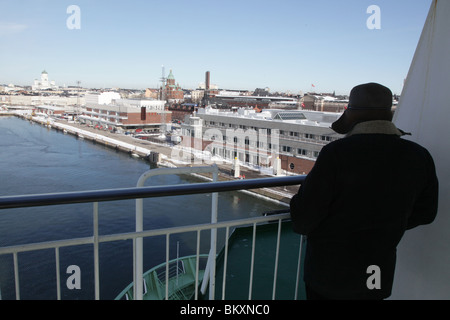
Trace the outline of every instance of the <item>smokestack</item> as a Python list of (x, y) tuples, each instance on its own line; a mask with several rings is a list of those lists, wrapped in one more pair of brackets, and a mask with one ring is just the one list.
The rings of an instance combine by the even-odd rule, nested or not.
[(205, 77), (205, 89), (208, 90), (210, 89), (210, 73), (211, 72), (207, 71)]

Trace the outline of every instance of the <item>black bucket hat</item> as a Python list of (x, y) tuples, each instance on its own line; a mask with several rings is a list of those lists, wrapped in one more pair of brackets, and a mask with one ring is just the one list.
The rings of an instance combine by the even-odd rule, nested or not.
[(345, 134), (350, 132), (355, 125), (361, 122), (376, 120), (386, 120), (391, 121), (393, 116), (391, 109), (392, 105), (392, 93), (390, 89), (377, 83), (368, 83), (356, 86), (350, 91), (349, 103), (346, 109), (340, 118), (332, 124), (331, 128), (339, 134)]

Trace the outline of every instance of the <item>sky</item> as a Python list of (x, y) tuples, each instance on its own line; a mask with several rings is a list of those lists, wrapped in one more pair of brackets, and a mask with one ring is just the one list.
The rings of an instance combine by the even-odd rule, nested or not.
[[(44, 69), (57, 85), (75, 86), (79, 80), (84, 88), (107, 88), (116, 87), (134, 89), (156, 88), (162, 75), (163, 65), (166, 77), (171, 69), (181, 88), (194, 89), (205, 80), (205, 72), (210, 71), (212, 83), (223, 89), (253, 90), (257, 88), (269, 88), (271, 92), (279, 91), (297, 93), (310, 91), (348, 94), (353, 86), (368, 82), (376, 82), (386, 85), (396, 94), (400, 94), (432, 0), (276, 0), (229, 0), (225, 1), (205, 0), (69, 0), (0, 0), (0, 84), (32, 85)], [(70, 5), (75, 5), (80, 11), (73, 11)]]

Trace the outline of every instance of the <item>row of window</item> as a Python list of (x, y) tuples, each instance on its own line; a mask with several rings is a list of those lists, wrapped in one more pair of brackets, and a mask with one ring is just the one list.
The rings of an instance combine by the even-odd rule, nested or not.
[[(282, 151), (287, 153), (291, 153), (294, 155), (307, 156), (315, 158), (317, 158), (319, 154), (319, 151), (309, 151), (305, 149), (299, 148), (293, 148), (289, 146), (282, 146)], [(295, 155), (293, 151), (297, 151)]]
[[(222, 136), (220, 141), (220, 137), (212, 136), (208, 139), (224, 144), (229, 143), (233, 143), (233, 145), (241, 145), (241, 147), (250, 148), (248, 147), (264, 150), (270, 151), (274, 150), (286, 153), (290, 153), (295, 156), (303, 156), (308, 157), (317, 158), (319, 151), (310, 151), (306, 149), (292, 147), (290, 146), (273, 144), (271, 140), (267, 141), (262, 141), (250, 139), (249, 137), (245, 137), (242, 139), (236, 136)], [(184, 129), (182, 131), (182, 135), (194, 137), (194, 130)]]
[[(244, 152), (240, 152), (237, 150), (230, 150), (221, 148), (217, 148), (213, 147), (211, 151), (212, 155), (218, 155), (225, 158), (232, 159), (237, 158), (241, 161), (249, 162), (260, 165), (261, 164), (267, 164), (268, 159), (268, 155), (256, 154), (251, 154)], [(307, 156), (307, 150), (298, 149), (298, 155)], [(311, 153), (314, 158), (317, 158), (319, 152), (315, 151)]]
[[(301, 156), (317, 158), (319, 151), (309, 151), (306, 149), (298, 148), (294, 148), (290, 146), (281, 145), (280, 151), (284, 152), (285, 153), (290, 153), (295, 156)], [(263, 150), (278, 150), (278, 145), (276, 144), (268, 143), (260, 141), (256, 141), (256, 145), (258, 149)], [(244, 142), (246, 146), (254, 146), (254, 144), (250, 142), (250, 141), (247, 137)], [(239, 142), (237, 137), (233, 137), (233, 142), (235, 143)]]
[(307, 133), (301, 134), (295, 131), (288, 131), (276, 129), (264, 128), (259, 128), (251, 126), (228, 124), (221, 122), (210, 121), (206, 121), (206, 125), (222, 127), (236, 129), (249, 130), (254, 130), (260, 133), (260, 134), (264, 134), (271, 135), (272, 133), (276, 134), (277, 133), (281, 136), (297, 138), (302, 138), (310, 140), (315, 140), (325, 142), (330, 142), (334, 140), (333, 138), (327, 135), (319, 135)]
[(87, 119), (94, 121), (103, 121), (116, 124), (122, 124), (122, 123), (121, 119), (112, 117), (103, 117), (92, 115), (84, 115), (84, 118)]

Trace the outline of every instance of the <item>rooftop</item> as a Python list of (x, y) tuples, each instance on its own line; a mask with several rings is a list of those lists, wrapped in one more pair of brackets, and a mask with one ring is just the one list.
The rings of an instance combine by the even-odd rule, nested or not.
[(223, 111), (208, 107), (206, 108), (199, 108), (196, 115), (213, 115), (227, 117), (245, 118), (258, 120), (275, 121), (280, 121), (305, 125), (309, 125), (325, 127), (330, 127), (330, 124), (337, 120), (341, 115), (341, 113), (315, 111), (297, 110), (269, 109), (263, 109), (260, 113), (252, 109), (244, 108), (237, 109), (237, 112), (229, 111)]
[(175, 79), (173, 75), (172, 70), (170, 70), (170, 72), (167, 78), (168, 79), (172, 79), (170, 80)]

